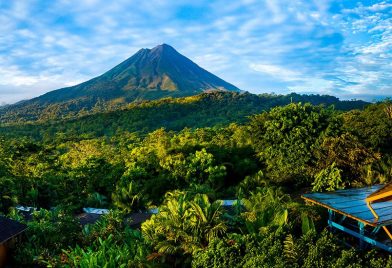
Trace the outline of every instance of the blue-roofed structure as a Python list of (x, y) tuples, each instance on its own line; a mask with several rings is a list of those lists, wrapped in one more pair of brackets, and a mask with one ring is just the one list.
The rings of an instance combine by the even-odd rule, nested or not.
[[(392, 197), (391, 184), (387, 185), (376, 185), (369, 187), (341, 190), (331, 192), (319, 193), (312, 193), (304, 194), (302, 198), (312, 203), (319, 205), (328, 209), (329, 213), (328, 225), (332, 228), (338, 229), (360, 239), (360, 246), (364, 248), (364, 241), (392, 253), (392, 236), (388, 228), (392, 223), (392, 199), (387, 197)], [(378, 237), (382, 237), (379, 233), (380, 228), (384, 230), (388, 241), (380, 241)], [(357, 227), (348, 223), (349, 220), (357, 223)]]
[(107, 214), (109, 213), (109, 209), (99, 208), (85, 207), (87, 208), (83, 208), (83, 212), (93, 214), (102, 215)]

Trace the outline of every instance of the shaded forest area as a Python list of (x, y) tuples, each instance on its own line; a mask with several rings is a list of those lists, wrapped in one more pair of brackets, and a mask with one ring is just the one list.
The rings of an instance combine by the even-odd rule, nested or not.
[[(15, 266), (40, 266), (93, 267), (97, 266), (118, 267), (392, 267), (392, 258), (384, 252), (374, 249), (362, 251), (347, 247), (326, 229), (326, 212), (315, 207), (305, 205), (298, 196), (305, 191), (326, 191), (384, 183), (392, 181), (392, 102), (386, 101), (369, 105), (363, 110), (340, 111), (336, 108), (291, 102), (289, 97), (286, 106), (256, 110), (230, 107), (231, 97), (219, 94), (212, 97), (225, 99), (215, 112), (215, 120), (207, 98), (198, 96), (177, 100), (161, 100), (121, 111), (88, 116), (59, 123), (45, 123), (2, 127), (0, 149), (0, 211), (15, 219), (25, 221), (14, 207), (18, 205), (37, 207), (23, 241), (16, 248), (13, 261)], [(111, 208), (112, 212), (104, 216), (95, 224), (82, 227), (74, 216), (86, 206)], [(125, 219), (128, 213), (157, 207), (159, 212), (144, 223), (140, 229), (132, 229)], [(187, 101), (195, 105), (191, 98), (201, 98), (200, 110), (184, 108), (176, 118), (178, 110), (172, 102)], [(220, 199), (239, 199), (232, 212), (225, 210)], [(165, 115), (176, 119), (163, 124)], [(156, 129), (157, 124), (166, 127)]]

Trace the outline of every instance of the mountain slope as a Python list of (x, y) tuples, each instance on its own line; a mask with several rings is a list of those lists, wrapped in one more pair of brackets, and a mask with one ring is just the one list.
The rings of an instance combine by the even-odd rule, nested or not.
[[(157, 97), (162, 97), (162, 95), (174, 95), (178, 96), (193, 95), (208, 90), (215, 89), (239, 91), (239, 89), (216, 76), (203, 69), (168, 45), (163, 44), (151, 49), (141, 49), (131, 57), (100, 76), (78, 85), (50, 92), (36, 99), (41, 103), (47, 102), (50, 103), (82, 97), (96, 96), (107, 100), (116, 97), (127, 97), (131, 99), (137, 96), (144, 96), (146, 92), (151, 92), (164, 91)], [(150, 94), (150, 98), (154, 98), (154, 94)]]
[(17, 120), (28, 121), (40, 119), (42, 113), (57, 113), (61, 114), (76, 113), (83, 109), (90, 110), (100, 102), (104, 102), (108, 105), (114, 105), (121, 106), (121, 104), (143, 99), (158, 99), (164, 97), (175, 97), (195, 95), (210, 90), (217, 90), (240, 91), (237, 87), (223, 80), (200, 67), (189, 59), (179, 53), (171, 46), (163, 44), (151, 49), (142, 49), (126, 60), (100, 76), (75, 86), (60, 89), (49, 92), (39, 97), (12, 105), (0, 108), (0, 122), (8, 122)]

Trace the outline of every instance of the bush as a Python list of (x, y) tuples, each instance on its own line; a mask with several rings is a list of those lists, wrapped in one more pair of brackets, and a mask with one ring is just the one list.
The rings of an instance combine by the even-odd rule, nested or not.
[(79, 222), (72, 216), (63, 210), (58, 210), (50, 211), (42, 209), (41, 210), (34, 212), (32, 221), (27, 222), (28, 228), (25, 235), (26, 239), (21, 243), (19, 243), (16, 250), (16, 254), (14, 258), (18, 266), (28, 266), (34, 264), (41, 264), (51, 260), (65, 248), (75, 245), (80, 241), (80, 236), (81, 228)]
[(315, 177), (315, 179), (313, 183), (312, 184), (313, 188), (312, 191), (317, 191), (315, 192), (324, 191), (332, 191), (340, 189), (344, 189), (344, 184), (341, 176), (341, 172), (339, 168), (336, 167), (335, 163), (333, 163), (333, 164), (325, 169), (321, 170)]

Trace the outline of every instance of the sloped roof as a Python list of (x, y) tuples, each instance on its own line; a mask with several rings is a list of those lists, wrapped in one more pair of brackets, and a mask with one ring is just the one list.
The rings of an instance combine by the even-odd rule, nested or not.
[(237, 204), (238, 201), (242, 206), (243, 202), (241, 200), (235, 199), (222, 199), (224, 200), (219, 200), (222, 201), (222, 206), (233, 206)]
[(129, 225), (131, 228), (136, 229), (140, 228), (143, 222), (144, 223), (146, 221), (150, 219), (153, 214), (151, 213), (135, 212), (137, 213), (131, 213), (128, 218), (131, 221)]
[(371, 202), (379, 202), (392, 200), (392, 183), (388, 183), (376, 191), (367, 196), (366, 201)]
[(374, 185), (370, 187), (348, 189), (322, 193), (308, 193), (301, 196), (306, 200), (332, 210), (338, 213), (346, 216), (374, 227), (379, 227), (392, 224), (392, 201), (375, 202), (372, 207), (379, 217), (377, 219), (366, 204), (366, 199), (368, 196), (384, 187), (383, 185)]
[(103, 215), (100, 214), (88, 213), (81, 213), (83, 214), (79, 214), (77, 217), (81, 225), (83, 226), (87, 224), (94, 224), (97, 220), (98, 222), (99, 218)]
[(107, 214), (109, 213), (109, 209), (98, 208), (94, 208), (88, 207), (87, 208), (83, 208), (83, 211), (86, 213), (97, 214), (102, 215)]
[(4, 243), (5, 242), (15, 236), (16, 236), (21, 233), (28, 228), (27, 227), (26, 225), (13, 220), (7, 218), (3, 216), (0, 216), (0, 244)]

